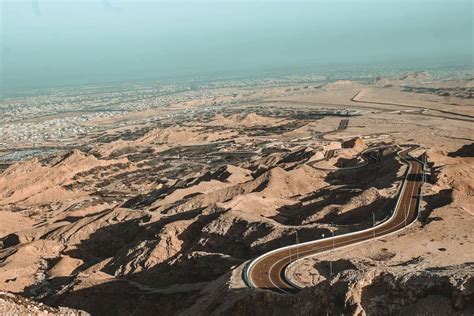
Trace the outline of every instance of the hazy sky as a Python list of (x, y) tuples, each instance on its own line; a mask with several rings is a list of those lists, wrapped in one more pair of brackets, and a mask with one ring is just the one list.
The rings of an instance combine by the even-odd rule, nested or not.
[(26, 88), (147, 79), (220, 73), (228, 74), (308, 67), (331, 64), (340, 65), (389, 64), (398, 63), (415, 66), (421, 63), (443, 63), (472, 64), (473, 46), (473, 0), (453, 0), (438, 1), (416, 0), (395, 0), (261, 1), (208, 1), (204, 0), (186, 1), (166, 1), (62, 0), (58, 1), (44, 0), (1, 0), (1, 49), (2, 83), (4, 88)]

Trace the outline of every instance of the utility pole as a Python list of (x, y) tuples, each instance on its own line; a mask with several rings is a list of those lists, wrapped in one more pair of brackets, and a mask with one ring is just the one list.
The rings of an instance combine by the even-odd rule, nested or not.
[[(330, 276), (332, 276), (332, 260), (329, 260), (330, 272)], [(333, 241), (332, 239), (333, 243), (333, 248), (332, 248), (334, 251), (334, 232), (331, 231), (333, 235)], [(325, 236), (324, 232), (322, 235), (322, 238), (326, 237)]]
[(427, 164), (426, 159), (426, 155), (423, 155), (423, 184), (425, 183), (426, 179), (426, 168), (427, 170), (426, 166)]
[(333, 230), (332, 233), (333, 237), (332, 242), (332, 248), (334, 252), (335, 246), (335, 234)]

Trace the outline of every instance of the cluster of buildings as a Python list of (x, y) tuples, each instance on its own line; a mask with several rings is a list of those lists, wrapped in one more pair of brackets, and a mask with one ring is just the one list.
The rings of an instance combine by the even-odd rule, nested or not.
[(6, 148), (25, 147), (32, 147), (48, 145), (52, 143), (56, 144), (65, 145), (81, 136), (97, 129), (95, 125), (82, 124), (92, 120), (109, 117), (116, 114), (112, 112), (96, 112), (92, 113), (82, 114), (75, 116), (58, 117), (50, 119), (34, 120), (28, 120), (27, 122), (9, 123), (0, 125), (0, 147)]

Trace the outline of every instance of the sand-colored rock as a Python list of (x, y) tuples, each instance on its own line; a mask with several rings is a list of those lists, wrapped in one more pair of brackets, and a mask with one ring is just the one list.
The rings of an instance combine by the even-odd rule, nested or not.
[(77, 270), (83, 263), (84, 262), (80, 259), (73, 258), (68, 256), (61, 256), (51, 269), (48, 272), (48, 277), (52, 278), (63, 277), (67, 277), (73, 274), (73, 272)]
[(0, 283), (3, 284), (2, 289), (8, 291), (19, 293), (25, 290), (25, 288), (33, 286), (43, 281), (46, 277), (46, 273), (48, 265), (48, 261), (56, 258), (64, 247), (60, 242), (40, 240), (20, 244), (0, 251), (0, 257), (3, 262), (8, 262), (8, 266), (0, 266)]
[(126, 163), (127, 159), (115, 160), (100, 160), (91, 155), (87, 155), (75, 150), (59, 158), (48, 165), (44, 165), (36, 158), (26, 162), (16, 164), (12, 166), (0, 175), (0, 205), (14, 204), (17, 205), (32, 205), (42, 203), (49, 203), (61, 200), (66, 200), (74, 197), (78, 197), (81, 193), (64, 189), (62, 185), (67, 185), (74, 175), (91, 169), (97, 167), (102, 167), (120, 163)]
[[(169, 107), (127, 113), (84, 123), (90, 126), (101, 123), (101, 132), (77, 141), (84, 152), (74, 151), (2, 166), (0, 177), (0, 281), (2, 289), (30, 296), (47, 304), (78, 308), (99, 315), (193, 314), (293, 314), (297, 308), (299, 314), (412, 314), (417, 313), (470, 314), (472, 271), (473, 184), (472, 129), (469, 91), (452, 82), (428, 82), (433, 79), (421, 74), (389, 83), (379, 79), (371, 85), (349, 80), (323, 84), (268, 87), (224, 88), (219, 96), (211, 96), (215, 91), (188, 91), (185, 97), (171, 101)], [(389, 216), (406, 169), (398, 160), (394, 151), (387, 150), (378, 163), (349, 171), (338, 167), (361, 165), (360, 153), (371, 145), (417, 143), (421, 147), (412, 154), (418, 157), (426, 153), (430, 169), (418, 222), (402, 233), (297, 262), (289, 270), (295, 281), (307, 288), (295, 296), (248, 289), (242, 279), (242, 270), (246, 261), (275, 248), (294, 243), (297, 230), (301, 242), (319, 238), (330, 231), (341, 234), (373, 226), (372, 213), (378, 222)], [(328, 276), (328, 263), (331, 259), (336, 273)], [(338, 130), (342, 119), (350, 121), (346, 129)], [(449, 88), (450, 98), (438, 94)], [(334, 157), (320, 162), (333, 150)]]
[(30, 228), (35, 222), (35, 221), (29, 218), (18, 213), (6, 211), (1, 211), (0, 232), (0, 238), (9, 234), (22, 230)]
[(86, 316), (91, 315), (84, 311), (63, 307), (52, 307), (39, 302), (34, 301), (12, 293), (0, 291), (0, 315), (25, 315), (40, 316), (53, 315), (82, 316)]
[(271, 125), (282, 124), (286, 121), (283, 120), (269, 117), (264, 117), (259, 115), (255, 113), (244, 113), (240, 114), (236, 114), (226, 117), (224, 115), (220, 114), (215, 117), (214, 120), (208, 123), (209, 126), (216, 126), (233, 127), (231, 128), (240, 127), (250, 127), (262, 125), (265, 126)]

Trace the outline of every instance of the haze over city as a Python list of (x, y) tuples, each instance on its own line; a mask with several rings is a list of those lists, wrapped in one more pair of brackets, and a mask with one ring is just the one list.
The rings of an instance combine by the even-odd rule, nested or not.
[(369, 68), (374, 71), (391, 67), (406, 69), (411, 66), (415, 68), (448, 66), (461, 67), (472, 66), (472, 1), (456, 0), (446, 5), (446, 1), (371, 0), (349, 1), (211, 1), (204, 0), (188, 1), (53, 1), (49, 0), (9, 1), (2, 0), (2, 85), (4, 90), (13, 89), (64, 86), (161, 79), (185, 79), (206, 76), (234, 77), (272, 72), (332, 72), (332, 68), (348, 70)]
[(229, 1), (1, 0), (0, 193), (0, 315), (346, 315), (474, 315), (474, 177), (474, 125), (473, 2), (461, 0)]

